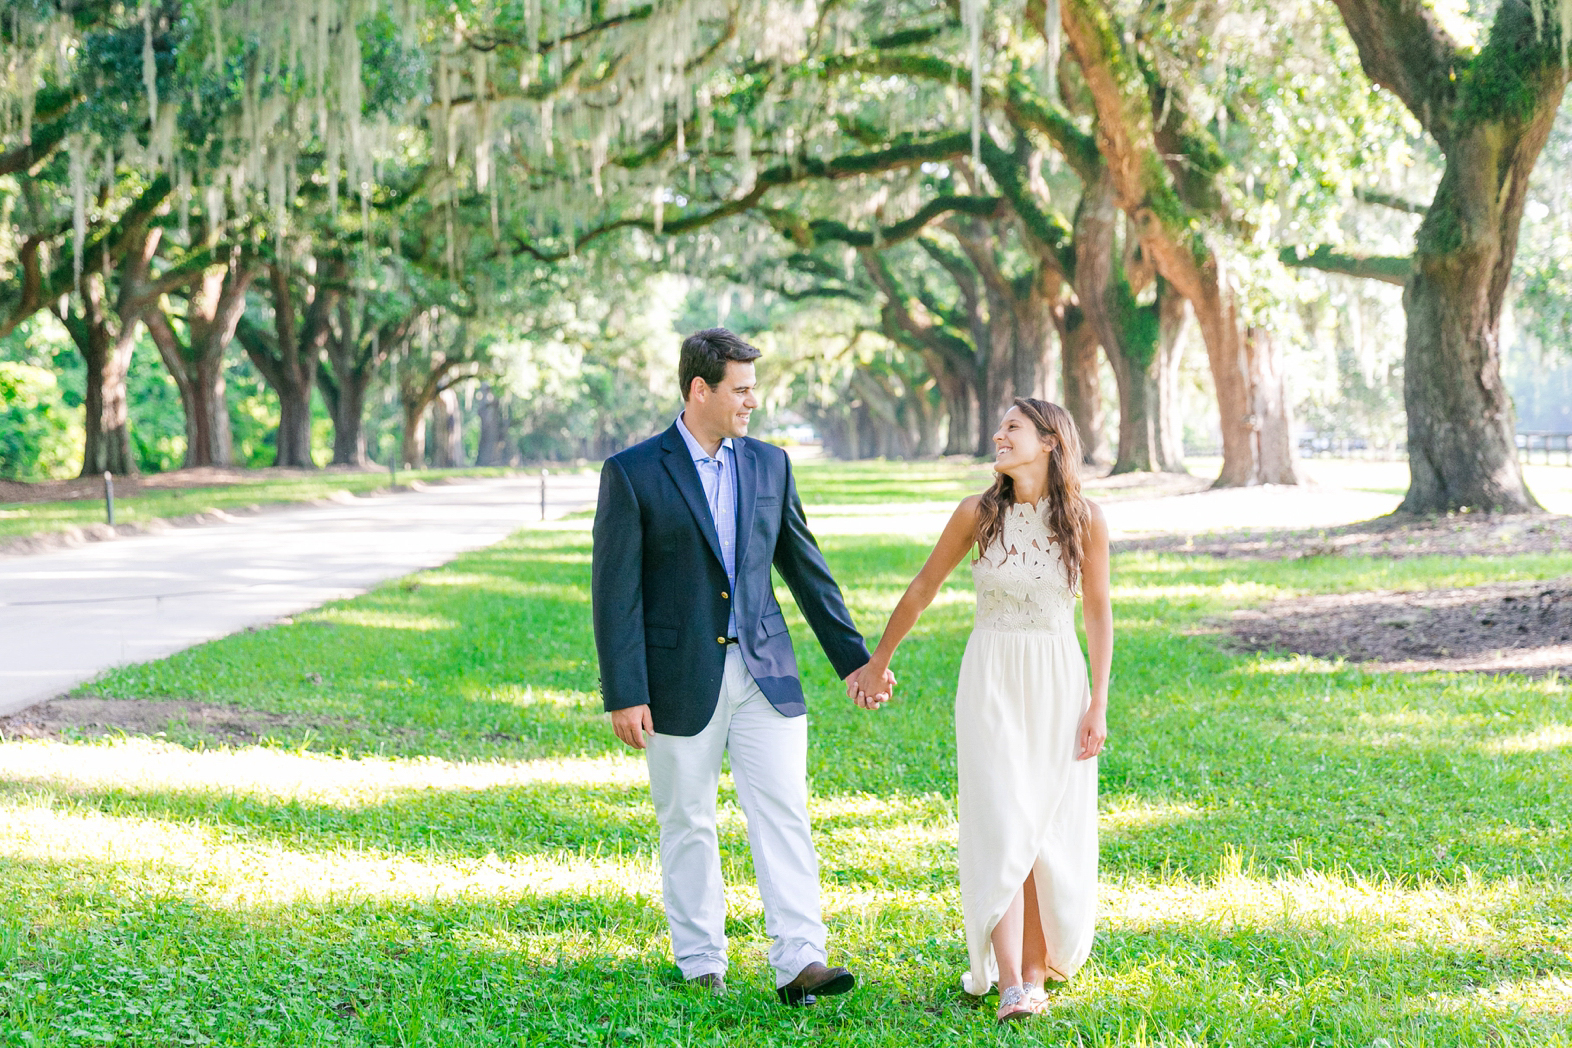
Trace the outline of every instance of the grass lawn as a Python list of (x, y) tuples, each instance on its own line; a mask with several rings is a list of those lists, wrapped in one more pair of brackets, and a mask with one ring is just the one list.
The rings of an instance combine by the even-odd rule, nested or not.
[[(134, 495), (116, 494), (116, 524), (137, 524), (217, 510), (230, 511), (258, 505), (311, 501), (345, 491), (355, 495), (387, 489), (390, 480), (386, 471), (298, 473), (279, 474), (261, 470), (236, 482), (206, 487), (149, 489)], [(105, 508), (101, 497), (67, 501), (0, 504), (0, 539), (48, 533), (105, 522)], [(429, 482), (451, 477), (486, 477), (506, 475), (514, 470), (484, 469), (398, 471), (399, 485), (415, 481)]]
[[(522, 532), (498, 546), (278, 625), (103, 676), (83, 693), (227, 703), (288, 717), (268, 745), (226, 750), (176, 727), (165, 738), (0, 743), (0, 1045), (26, 1045), (953, 1045), (1566, 1046), (1572, 1039), (1572, 700), (1565, 682), (1457, 675), (1382, 676), (1311, 658), (1227, 655), (1205, 629), (1207, 617), (1273, 596), (1552, 577), (1572, 572), (1572, 554), (1499, 558), (1329, 558), (1261, 563), (1129, 553), (1114, 563), (1117, 642), (1109, 750), (1102, 762), (1102, 903), (1093, 958), (1043, 1018), (1003, 1031), (958, 991), (965, 960), (956, 877), (952, 684), (972, 616), (969, 579), (959, 571), (900, 655), (901, 701), (875, 715), (853, 709), (788, 601), (810, 698), (812, 803), (833, 952), (863, 978), (855, 994), (791, 1013), (775, 1003), (742, 819), (728, 781), (723, 784), (722, 845), (729, 885), (733, 996), (719, 1002), (686, 992), (669, 958), (659, 900), (656, 831), (641, 764), (616, 743), (599, 712), (589, 617), (589, 525), (578, 520)], [(824, 544), (859, 622), (874, 633), (928, 550), (901, 536), (840, 535)], [(853, 502), (868, 475), (822, 468), (812, 481), (815, 500)], [(966, 479), (937, 471), (917, 499), (950, 498)]]

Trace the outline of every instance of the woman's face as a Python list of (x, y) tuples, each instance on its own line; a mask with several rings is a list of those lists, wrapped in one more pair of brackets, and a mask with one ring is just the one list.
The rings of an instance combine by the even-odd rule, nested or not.
[(993, 437), (996, 453), (993, 468), (998, 472), (1005, 473), (1040, 465), (1045, 469), (1047, 459), (1051, 451), (1053, 438), (1040, 435), (1035, 425), (1018, 407), (1012, 407), (1005, 415)]

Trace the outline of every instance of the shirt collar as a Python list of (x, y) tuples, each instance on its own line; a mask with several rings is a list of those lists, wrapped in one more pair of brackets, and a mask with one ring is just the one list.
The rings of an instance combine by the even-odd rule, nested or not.
[[(712, 458), (687, 428), (683, 419), (683, 414), (679, 413), (675, 423), (689, 450), (692, 457), (695, 461), (706, 461)], [(733, 438), (727, 437), (721, 441), (721, 448), (730, 451), (734, 451)], [(719, 452), (714, 458), (719, 459)]]

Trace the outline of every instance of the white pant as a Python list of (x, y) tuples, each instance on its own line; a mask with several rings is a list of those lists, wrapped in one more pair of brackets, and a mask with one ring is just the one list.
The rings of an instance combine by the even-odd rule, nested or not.
[(729, 751), (737, 795), (746, 818), (751, 852), (771, 943), (768, 956), (780, 986), (790, 982), (809, 963), (826, 960), (817, 864), (807, 811), (806, 762), (807, 716), (783, 717), (766, 699), (744, 665), (738, 646), (729, 646), (717, 707), (708, 725), (694, 737), (652, 734), (647, 741), (647, 764), (660, 838), (664, 901), (675, 959), (685, 978), (726, 971), (725, 901), (716, 827), (717, 790), (723, 752)]

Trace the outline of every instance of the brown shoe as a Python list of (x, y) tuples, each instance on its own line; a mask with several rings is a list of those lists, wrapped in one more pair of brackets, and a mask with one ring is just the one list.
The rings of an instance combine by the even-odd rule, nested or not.
[(788, 984), (778, 987), (777, 992), (782, 1003), (791, 1006), (800, 1006), (815, 1003), (817, 997), (844, 994), (855, 986), (855, 976), (845, 967), (828, 967), (820, 962), (813, 962), (807, 966)]
[(723, 976), (719, 973), (706, 973), (688, 980), (687, 985), (705, 990), (714, 997), (725, 997), (727, 990)]

